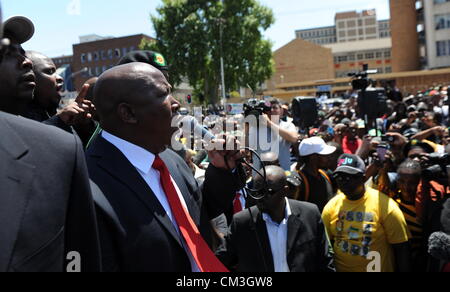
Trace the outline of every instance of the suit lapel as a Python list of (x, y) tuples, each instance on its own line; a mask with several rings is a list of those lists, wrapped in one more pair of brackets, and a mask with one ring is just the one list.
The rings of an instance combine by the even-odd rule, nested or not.
[(109, 173), (128, 187), (149, 210), (153, 214), (155, 218), (173, 237), (181, 247), (183, 246), (179, 236), (166, 212), (151, 189), (135, 168), (119, 150), (113, 145), (100, 136), (99, 136), (91, 147), (90, 150), (90, 156), (98, 159), (98, 165), (105, 171)]
[(287, 245), (288, 243), (287, 249), (287, 253), (288, 257), (293, 248), (296, 241), (299, 233), (302, 228), (302, 224), (303, 224), (300, 218), (301, 215), (300, 215), (298, 210), (292, 207), (292, 203), (291, 205), (292, 215), (289, 217), (288, 222), (288, 230)]
[(0, 271), (7, 271), (9, 267), (24, 212), (32, 191), (32, 184), (34, 177), (35, 167), (22, 161), (28, 154), (29, 150), (25, 143), (9, 125), (5, 120), (0, 117), (0, 136), (5, 138), (0, 140), (0, 222), (2, 222), (0, 229)]
[(257, 207), (249, 209), (252, 215), (252, 229), (256, 228), (256, 233), (255, 235), (258, 246), (254, 247), (259, 249), (261, 254), (261, 260), (264, 266), (264, 270), (267, 272), (274, 272), (275, 268), (274, 269), (274, 264), (272, 251), (266, 225), (264, 219), (263, 221), (262, 215)]

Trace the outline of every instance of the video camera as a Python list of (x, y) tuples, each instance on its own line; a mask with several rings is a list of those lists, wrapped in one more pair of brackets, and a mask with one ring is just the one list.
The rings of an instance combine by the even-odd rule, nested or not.
[(374, 120), (381, 117), (386, 114), (388, 110), (387, 101), (387, 97), (386, 92), (384, 88), (379, 88), (369, 87), (375, 82), (368, 78), (369, 74), (376, 74), (378, 70), (369, 70), (367, 64), (363, 64), (363, 71), (356, 73), (351, 73), (347, 75), (353, 78), (352, 83), (353, 89), (358, 91), (358, 105), (360, 114), (360, 118)]
[(252, 116), (252, 115), (258, 118), (265, 113), (267, 113), (271, 111), (271, 107), (267, 105), (265, 101), (256, 99), (251, 99), (247, 102), (249, 103), (244, 104), (244, 113), (245, 117)]
[(442, 179), (442, 180), (446, 179), (448, 175), (447, 172), (447, 166), (450, 166), (450, 156), (449, 154), (445, 154), (433, 153), (428, 156), (428, 160), (427, 164), (428, 166), (422, 173), (423, 178), (427, 180), (438, 180)]

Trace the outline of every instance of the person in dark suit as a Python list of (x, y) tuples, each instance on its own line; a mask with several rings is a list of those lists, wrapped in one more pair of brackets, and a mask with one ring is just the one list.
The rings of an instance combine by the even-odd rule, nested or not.
[[(102, 74), (95, 87), (94, 101), (103, 131), (94, 141), (87, 151), (87, 159), (90, 176), (105, 196), (94, 198), (96, 204), (99, 227), (104, 271), (150, 271), (159, 272), (222, 271), (226, 270), (210, 249), (212, 236), (210, 220), (223, 213), (223, 206), (228, 206), (233, 199), (235, 193), (240, 187), (237, 177), (241, 172), (236, 162), (240, 154), (226, 156), (229, 168), (226, 167), (224, 152), (214, 151), (210, 152), (211, 165), (207, 171), (205, 181), (201, 187), (197, 183), (185, 161), (169, 148), (173, 134), (179, 129), (170, 125), (180, 105), (171, 95), (171, 87), (161, 72), (151, 65), (138, 62), (115, 67)], [(197, 247), (194, 251), (190, 242), (194, 242)]]
[[(0, 101), (0, 163), (0, 243), (0, 272), (62, 272), (67, 270), (68, 264), (73, 264), (71, 271), (101, 271), (101, 266), (98, 237), (94, 208), (83, 151), (79, 139), (56, 128), (45, 126), (36, 122), (9, 114), (4, 111), (19, 109), (23, 101), (32, 98), (34, 84), (32, 80), (21, 76), (31, 76), (30, 66), (17, 40), (24, 41), (29, 38), (31, 34), (22, 34), (31, 31), (30, 24), (19, 17), (8, 22), (5, 26), (8, 31), (7, 37), (13, 36), (10, 48), (1, 48), (5, 55), (0, 56)], [(70, 252), (77, 252), (79, 257), (68, 258), (79, 262), (66, 262)], [(2, 37), (2, 44), (9, 44)], [(7, 94), (14, 94), (13, 98)]]
[(315, 205), (308, 203), (292, 200), (286, 198), (289, 188), (284, 170), (276, 166), (268, 166), (266, 170), (267, 174), (267, 183), (260, 175), (255, 178), (255, 188), (263, 191), (266, 195), (257, 205), (235, 215), (223, 244), (216, 253), (219, 258), (229, 269), (241, 272), (334, 272), (333, 257), (319, 210)]

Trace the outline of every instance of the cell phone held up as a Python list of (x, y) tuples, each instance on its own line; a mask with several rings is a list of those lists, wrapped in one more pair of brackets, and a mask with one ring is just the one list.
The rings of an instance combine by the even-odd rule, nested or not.
[(390, 144), (393, 144), (395, 141), (395, 136), (391, 136), (383, 135), (381, 138), (382, 142)]

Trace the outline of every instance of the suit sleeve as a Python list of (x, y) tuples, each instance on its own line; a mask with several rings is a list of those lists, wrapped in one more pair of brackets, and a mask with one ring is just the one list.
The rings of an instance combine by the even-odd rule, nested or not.
[(97, 272), (101, 271), (101, 266), (99, 240), (97, 226), (95, 211), (88, 175), (87, 169), (82, 146), (78, 137), (74, 136), (76, 143), (76, 147), (75, 162), (73, 174), (66, 221), (66, 236), (65, 240), (66, 246), (66, 254), (71, 251), (75, 251), (79, 253), (81, 257), (81, 272)]
[(216, 251), (216, 255), (223, 264), (231, 271), (235, 270), (238, 263), (238, 257), (236, 247), (236, 236), (237, 224), (235, 220), (233, 220), (225, 237), (222, 241), (222, 243)]
[(232, 203), (236, 193), (238, 190), (243, 188), (245, 184), (245, 180), (242, 179), (244, 170), (241, 165), (233, 172), (217, 168), (211, 164), (206, 171), (205, 180), (202, 191), (206, 205), (209, 218), (213, 219), (226, 212), (226, 210)]
[(318, 229), (317, 244), (319, 253), (318, 256), (318, 262), (319, 272), (336, 272), (334, 265), (334, 256), (332, 247), (326, 231), (325, 226), (320, 215), (319, 211), (317, 209), (318, 215), (317, 214)]

